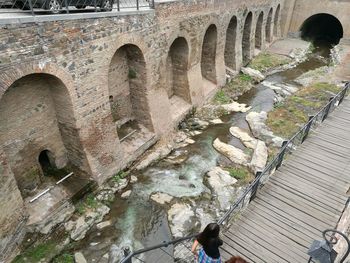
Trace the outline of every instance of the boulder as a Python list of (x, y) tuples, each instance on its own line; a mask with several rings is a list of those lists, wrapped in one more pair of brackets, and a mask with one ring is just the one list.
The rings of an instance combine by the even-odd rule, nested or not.
[(138, 180), (136, 176), (132, 175), (130, 178), (130, 183), (136, 183)]
[(75, 263), (87, 263), (87, 261), (84, 256), (81, 252), (76, 252), (74, 255), (74, 257)]
[(121, 194), (121, 198), (125, 199), (129, 198), (132, 192), (131, 190), (129, 190), (125, 191), (125, 192)]
[(230, 130), (231, 135), (232, 135), (240, 140), (247, 148), (254, 149), (256, 148), (257, 142), (258, 140), (250, 136), (247, 132), (242, 129), (238, 127), (231, 127)]
[(210, 120), (209, 123), (212, 124), (216, 125), (217, 124), (221, 124), (224, 122), (220, 119), (218, 118), (216, 119)]
[(233, 187), (232, 187), (237, 181), (236, 179), (230, 176), (229, 172), (228, 172), (224, 170), (219, 167), (215, 167), (210, 171), (206, 175), (209, 186), (217, 197), (218, 202), (221, 210), (225, 210), (229, 209), (230, 205), (234, 200), (235, 198), (235, 194), (234, 196), (235, 191)]
[(218, 152), (219, 152), (231, 160), (233, 163), (241, 165), (247, 165), (247, 164), (249, 160), (249, 156), (246, 154), (240, 149), (228, 144), (221, 142), (218, 138), (214, 141), (213, 146)]
[(159, 192), (160, 193), (153, 193), (150, 197), (150, 199), (157, 203), (158, 203), (162, 205), (167, 204), (165, 203), (169, 203), (173, 200), (173, 196), (169, 195), (168, 194)]
[(149, 154), (140, 162), (138, 164), (136, 167), (137, 170), (141, 170), (145, 168), (154, 162), (166, 156), (172, 151), (173, 147), (170, 145), (166, 145), (163, 147), (158, 148)]
[(259, 171), (263, 171), (266, 165), (268, 156), (268, 150), (265, 143), (264, 142), (259, 140), (254, 151), (252, 159), (250, 165), (251, 168), (254, 172), (255, 173)]
[(263, 81), (265, 78), (265, 77), (260, 71), (247, 67), (242, 67), (241, 70), (242, 73), (248, 75), (253, 78), (254, 81), (259, 82)]
[(96, 225), (97, 229), (101, 230), (102, 229), (111, 225), (113, 223), (109, 220), (107, 221), (106, 221), (99, 223)]
[(268, 144), (272, 144), (277, 147), (281, 147), (282, 143), (284, 140), (278, 136), (274, 136), (273, 132), (269, 130), (265, 123), (267, 119), (267, 113), (263, 111), (259, 113), (255, 112), (251, 112), (246, 115), (246, 119), (249, 125), (252, 132), (255, 137), (265, 141)]
[(195, 140), (188, 138), (185, 140), (185, 143), (190, 144), (194, 144), (195, 142)]
[(182, 237), (189, 233), (193, 228), (195, 224), (194, 212), (188, 204), (182, 203), (174, 203), (168, 211), (168, 219), (170, 228), (173, 235), (176, 238)]
[(217, 107), (221, 108), (227, 112), (240, 112), (244, 113), (250, 110), (251, 109), (250, 105), (249, 107), (245, 104), (241, 104), (237, 102), (233, 102), (229, 104), (224, 104)]

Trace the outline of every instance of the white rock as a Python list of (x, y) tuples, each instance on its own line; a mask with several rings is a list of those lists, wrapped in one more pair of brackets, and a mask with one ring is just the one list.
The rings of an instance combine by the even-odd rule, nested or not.
[(185, 140), (185, 143), (190, 144), (194, 144), (195, 142), (195, 140), (188, 138)]
[(251, 112), (246, 115), (246, 119), (250, 127), (252, 132), (255, 137), (265, 141), (269, 144), (271, 143), (275, 146), (280, 147), (283, 141), (283, 139), (277, 136), (274, 136), (273, 132), (269, 130), (265, 123), (267, 119), (267, 113), (263, 111), (259, 113), (255, 112)]
[(209, 121), (210, 124), (215, 124), (213, 125), (217, 124), (221, 124), (224, 122), (220, 119), (219, 118), (215, 119)]
[(137, 170), (141, 170), (145, 168), (155, 161), (160, 159), (166, 156), (172, 151), (173, 147), (170, 145), (165, 145), (167, 146), (163, 147), (157, 149), (146, 156), (136, 167)]
[(264, 142), (259, 140), (254, 151), (253, 156), (251, 161), (250, 166), (253, 170), (255, 173), (259, 171), (263, 171), (264, 167), (265, 168), (268, 156), (268, 151), (265, 143)]
[(193, 219), (194, 221), (194, 212), (188, 204), (179, 203), (175, 203), (177, 204), (172, 205), (170, 209), (168, 211), (168, 219), (170, 228), (172, 233), (175, 238), (181, 237), (187, 234), (192, 228), (194, 224)]
[(132, 191), (130, 190), (129, 190), (125, 191), (125, 192), (121, 194), (121, 198), (126, 199), (130, 196)]
[(174, 140), (176, 143), (180, 143), (186, 140), (187, 136), (183, 131), (179, 131), (176, 135), (174, 139)]
[(231, 127), (230, 129), (230, 133), (235, 137), (239, 139), (245, 146), (251, 149), (255, 149), (255, 148), (257, 144), (257, 139), (256, 139), (252, 137), (245, 131), (238, 127)]
[(263, 81), (265, 78), (265, 77), (260, 71), (247, 67), (242, 67), (241, 69), (242, 73), (243, 73), (250, 76), (251, 77), (256, 81), (259, 82)]
[(132, 175), (130, 178), (130, 183), (136, 183), (138, 180), (136, 176)]
[(155, 193), (150, 196), (150, 199), (162, 205), (167, 204), (165, 203), (170, 203), (172, 201), (173, 197), (174, 196), (171, 196), (165, 193), (157, 192), (159, 193)]
[(218, 106), (220, 107), (226, 111), (229, 112), (240, 112), (244, 113), (250, 110), (251, 109), (250, 105), (249, 107), (245, 104), (241, 104), (237, 102), (233, 102), (229, 104), (225, 104)]
[(102, 229), (106, 227), (111, 225), (112, 224), (110, 220), (109, 220), (107, 221), (106, 221), (99, 223), (96, 225), (97, 229), (101, 230)]
[(224, 170), (219, 167), (216, 167), (207, 173), (208, 182), (213, 191), (217, 197), (220, 207), (221, 210), (225, 210), (229, 209), (230, 205), (234, 200), (236, 196), (234, 195), (235, 191), (232, 185), (234, 185), (237, 181), (236, 179), (230, 176), (229, 172), (228, 172)]
[(214, 148), (219, 152), (230, 159), (233, 162), (237, 164), (243, 165), (247, 165), (249, 158), (250, 157), (241, 150), (233, 146), (222, 142), (217, 138), (214, 142), (213, 145)]
[(87, 263), (87, 262), (84, 256), (81, 252), (76, 252), (74, 255), (75, 263)]

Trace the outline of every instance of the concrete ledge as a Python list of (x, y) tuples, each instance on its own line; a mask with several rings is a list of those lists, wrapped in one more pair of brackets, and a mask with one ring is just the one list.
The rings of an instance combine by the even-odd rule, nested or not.
[(55, 14), (43, 15), (31, 16), (33, 15), (23, 16), (6, 17), (2, 18), (0, 14), (0, 25), (15, 24), (33, 23), (37, 23), (53, 21), (72, 20), (87, 19), (102, 18), (122, 16), (135, 15), (153, 14), (155, 13), (154, 9), (148, 9), (146, 10), (124, 11), (100, 12), (83, 13)]

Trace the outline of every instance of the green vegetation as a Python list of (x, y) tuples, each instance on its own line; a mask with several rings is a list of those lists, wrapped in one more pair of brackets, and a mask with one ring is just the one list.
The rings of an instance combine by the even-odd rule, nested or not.
[(254, 69), (258, 70), (262, 72), (265, 72), (270, 69), (287, 64), (291, 61), (288, 57), (280, 55), (263, 52), (258, 55), (252, 59), (248, 66)]
[(229, 82), (220, 90), (217, 92), (213, 100), (214, 103), (219, 104), (226, 104), (232, 102), (233, 99), (238, 96), (249, 90), (253, 87), (253, 78), (248, 75), (240, 73)]
[(241, 166), (237, 167), (233, 167), (227, 168), (227, 170), (230, 174), (230, 176), (235, 178), (243, 183), (249, 183), (252, 179), (252, 175), (250, 171), (245, 167)]
[(14, 263), (36, 263), (45, 258), (51, 257), (50, 256), (55, 250), (56, 245), (53, 241), (49, 241), (46, 243), (40, 244), (30, 248), (20, 255), (19, 255), (11, 262)]
[(300, 127), (306, 123), (308, 119), (308, 115), (314, 114), (320, 110), (324, 106), (325, 106), (331, 96), (339, 92), (340, 90), (336, 85), (322, 82), (324, 83), (315, 83), (298, 91), (294, 95), (289, 97), (282, 103), (277, 104), (273, 111), (269, 112), (266, 124), (276, 135), (286, 138), (290, 138)]
[(88, 195), (80, 201), (79, 202), (76, 206), (76, 210), (79, 214), (83, 214), (88, 210), (94, 210), (96, 209), (98, 205), (98, 201), (95, 198), (93, 194), (90, 194)]
[(224, 90), (219, 90), (216, 94), (214, 98), (215, 102), (217, 102), (219, 104), (226, 104), (230, 102), (231, 100), (231, 98), (226, 94)]
[(64, 253), (63, 254), (55, 258), (52, 262), (55, 263), (74, 263), (74, 256), (72, 254)]
[(127, 177), (128, 175), (128, 173), (124, 171), (120, 171), (112, 177), (112, 181), (117, 182), (115, 183), (119, 183), (120, 180)]
[(133, 69), (129, 69), (128, 74), (128, 78), (131, 79), (135, 79), (137, 76), (137, 74), (135, 70)]

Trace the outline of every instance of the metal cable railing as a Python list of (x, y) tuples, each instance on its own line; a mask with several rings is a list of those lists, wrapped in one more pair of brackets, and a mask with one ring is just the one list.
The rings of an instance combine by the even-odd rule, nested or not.
[[(254, 180), (245, 190), (235, 202), (231, 205), (229, 210), (218, 220), (218, 224), (222, 225), (224, 228), (229, 226), (231, 220), (241, 213), (254, 198), (257, 194), (260, 188), (262, 188), (272, 174), (281, 166), (283, 161), (287, 155), (292, 153), (295, 149), (305, 141), (311, 129), (312, 130), (319, 126), (337, 106), (341, 104), (350, 87), (350, 82), (347, 82), (342, 90), (338, 94), (331, 98), (327, 104), (316, 114), (310, 117), (308, 122), (294, 135), (288, 141), (284, 141), (279, 152), (269, 164), (264, 169), (262, 172), (258, 172)], [(151, 247), (138, 250), (126, 256), (120, 263), (149, 262), (180, 262), (184, 263), (191, 262), (195, 262), (191, 250), (192, 241), (197, 234), (193, 234), (186, 237), (164, 242), (160, 244)], [(165, 248), (174, 250), (172, 256)]]
[(7, 18), (15, 17), (19, 15), (26, 15), (33, 16), (45, 14), (75, 13), (107, 12), (114, 12), (128, 10), (135, 10), (154, 9), (154, 0), (0, 0), (0, 17)]

